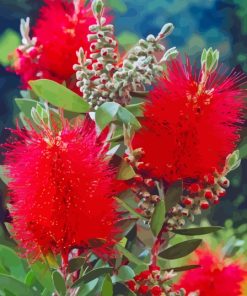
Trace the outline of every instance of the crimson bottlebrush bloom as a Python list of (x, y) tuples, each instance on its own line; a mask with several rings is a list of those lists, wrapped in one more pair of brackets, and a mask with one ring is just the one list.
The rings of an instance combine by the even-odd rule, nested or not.
[(89, 51), (90, 44), (87, 39), (87, 35), (89, 32), (88, 27), (96, 22), (90, 7), (84, 8), (85, 1), (76, 1), (80, 4), (76, 10), (73, 1), (53, 0), (45, 0), (45, 5), (41, 8), (39, 17), (36, 23), (32, 29), (33, 36), (37, 38), (35, 47), (27, 51), (17, 50), (17, 60), (14, 66), (16, 72), (21, 78), (24, 88), (28, 87), (28, 81), (40, 78), (45, 78), (54, 80), (60, 83), (66, 81), (68, 86), (72, 89), (75, 85), (75, 80), (73, 84), (71, 80), (74, 73), (73, 66), (77, 61), (76, 51), (82, 46), (85, 51)]
[(244, 269), (240, 263), (236, 261), (234, 262), (230, 259), (221, 258), (221, 254), (218, 252), (212, 251), (206, 248), (205, 249), (201, 249), (196, 252), (196, 259), (191, 261), (190, 263), (199, 265), (202, 267), (192, 270), (186, 271), (180, 279), (179, 283), (175, 285), (178, 289), (181, 287), (185, 289), (187, 293), (192, 292), (198, 291), (200, 296), (222, 296), (220, 295), (229, 296), (238, 296), (242, 295), (242, 281), (246, 278), (247, 274), (247, 270)]
[[(110, 249), (115, 242), (115, 237), (120, 231), (115, 225), (118, 218), (117, 207), (113, 196), (119, 188), (114, 178), (115, 173), (102, 155), (102, 144), (97, 141), (94, 128), (86, 122), (83, 126), (70, 127), (66, 123), (60, 132), (45, 129), (39, 133), (33, 129), (29, 131), (16, 129), (17, 140), (5, 145), (7, 149), (5, 163), (11, 181), (9, 185), (11, 200), (11, 214), (13, 218), (13, 225), (14, 237), (19, 243), (21, 248), (36, 259), (41, 253), (45, 254), (51, 251), (55, 254), (67, 254), (72, 248), (77, 248), (83, 251), (89, 248), (101, 256), (110, 255)], [(97, 240), (97, 246), (92, 243), (100, 238), (100, 246)]]
[(134, 148), (138, 147), (142, 147), (145, 153), (141, 161), (147, 164), (155, 177), (162, 177), (169, 182), (185, 178), (200, 178), (216, 169), (220, 172), (222, 171), (227, 155), (233, 151), (239, 139), (238, 133), (242, 122), (241, 115), (241, 111), (244, 106), (243, 97), (245, 92), (240, 89), (240, 84), (243, 74), (236, 74), (226, 77), (222, 77), (220, 73), (214, 73), (209, 76), (205, 85), (201, 87), (200, 82), (203, 74), (196, 75), (188, 60), (185, 66), (180, 59), (172, 62), (168, 65), (167, 73), (161, 78), (150, 93), (148, 102), (145, 107), (143, 127), (137, 134), (133, 142)]

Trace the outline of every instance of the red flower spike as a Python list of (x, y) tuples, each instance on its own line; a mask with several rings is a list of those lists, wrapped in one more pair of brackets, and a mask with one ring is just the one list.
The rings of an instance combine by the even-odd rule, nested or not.
[(147, 294), (149, 290), (149, 286), (145, 285), (141, 285), (139, 289), (138, 290), (139, 294), (142, 295), (146, 295)]
[[(98, 143), (94, 126), (89, 126), (86, 121), (83, 125), (74, 127), (65, 124), (61, 131), (52, 131), (48, 129), (44, 129), (39, 133), (33, 129), (29, 131), (17, 129), (14, 133), (19, 137), (14, 142), (5, 145), (7, 149), (5, 163), (11, 180), (9, 186), (12, 205), (11, 210), (13, 221), (14, 238), (18, 241), (21, 248), (35, 259), (42, 254), (46, 254), (51, 251), (55, 254), (67, 254), (72, 248), (79, 248), (83, 251), (89, 247), (100, 256), (111, 255), (115, 237), (119, 232), (115, 225), (119, 218), (117, 211), (117, 205), (112, 197), (116, 194), (120, 185), (115, 179), (115, 173), (101, 155), (102, 144)], [(100, 239), (104, 244), (91, 244), (96, 239)]]
[(133, 140), (133, 148), (143, 147), (145, 154), (142, 159), (144, 163), (149, 163), (152, 176), (165, 179), (168, 183), (187, 178), (201, 179), (209, 173), (213, 173), (213, 168), (220, 172), (224, 169), (226, 156), (234, 150), (239, 139), (240, 124), (242, 123), (242, 109), (244, 109), (244, 97), (246, 92), (239, 87), (241, 77), (239, 75), (224, 77), (224, 73), (214, 73), (208, 79), (205, 86), (201, 87), (200, 82), (202, 74), (198, 75), (192, 68), (189, 62), (189, 60), (185, 66), (179, 58), (168, 64), (167, 71), (150, 92), (144, 111), (144, 118), (142, 121), (142, 128), (136, 134)]
[[(89, 51), (90, 44), (86, 37), (89, 32), (88, 26), (95, 24), (95, 19), (90, 8), (84, 8), (84, 0), (80, 1), (80, 6), (77, 12), (72, 1), (54, 0), (45, 0), (45, 5), (41, 8), (39, 17), (36, 23), (32, 29), (33, 35), (37, 38), (37, 42), (34, 51), (39, 53), (37, 56), (33, 51), (25, 53), (17, 49), (17, 60), (14, 67), (17, 74), (21, 76), (22, 83), (24, 88), (28, 88), (28, 81), (43, 78), (54, 80), (60, 83), (66, 81), (68, 86), (72, 89), (77, 90), (75, 83), (71, 84), (71, 78), (74, 74), (73, 65), (77, 63), (76, 51), (81, 47), (83, 47), (85, 51)], [(66, 62), (64, 61), (64, 57), (66, 57)]]
[(204, 201), (200, 202), (200, 208), (204, 210), (207, 210), (209, 207), (209, 203), (207, 201)]
[(221, 295), (228, 296), (237, 296), (242, 295), (241, 290), (241, 283), (247, 275), (247, 270), (243, 268), (240, 262), (236, 260), (224, 259), (220, 253), (214, 250), (209, 250), (208, 248), (204, 248), (196, 251), (196, 258), (193, 254), (193, 260), (190, 260), (189, 264), (194, 264), (202, 266), (197, 269), (184, 272), (181, 277), (179, 283), (175, 285), (175, 289), (184, 288), (188, 294), (194, 292), (198, 290), (200, 291), (200, 296), (217, 296)]

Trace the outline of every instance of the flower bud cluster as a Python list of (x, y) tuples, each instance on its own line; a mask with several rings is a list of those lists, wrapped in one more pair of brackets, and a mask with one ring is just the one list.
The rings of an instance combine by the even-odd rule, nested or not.
[(148, 270), (146, 270), (135, 276), (133, 280), (131, 280), (126, 283), (130, 290), (134, 292), (139, 296), (139, 295), (162, 296), (184, 296), (186, 292), (185, 291), (184, 289), (180, 289), (180, 291), (174, 291), (171, 286), (166, 283), (176, 275), (173, 271), (166, 272), (161, 272), (160, 268), (157, 266), (150, 265)]
[[(78, 60), (78, 64), (74, 65), (74, 70), (76, 71), (77, 85), (80, 89), (84, 97), (95, 110), (103, 103), (110, 101), (115, 101), (123, 105), (129, 104), (132, 92), (145, 90), (145, 85), (150, 85), (162, 74), (163, 70), (162, 63), (167, 61), (167, 59), (177, 54), (177, 50), (175, 48), (165, 51), (165, 47), (158, 42), (171, 33), (173, 29), (173, 25), (169, 23), (164, 26), (158, 36), (151, 35), (147, 36), (146, 40), (142, 39), (127, 54), (120, 63), (117, 51), (117, 43), (114, 37), (114, 27), (110, 24), (105, 24), (106, 20), (103, 16), (103, 1), (94, 0), (92, 6), (97, 23), (89, 27), (91, 34), (87, 35), (91, 44), (89, 57), (85, 54), (82, 48), (77, 52)], [(155, 56), (157, 52), (166, 52), (159, 62)], [(99, 8), (99, 12), (95, 11)]]
[(184, 226), (186, 217), (193, 222), (196, 215), (200, 215), (203, 210), (207, 210), (211, 206), (219, 203), (222, 198), (226, 195), (226, 189), (229, 187), (230, 183), (226, 176), (230, 171), (236, 169), (240, 164), (239, 156), (239, 152), (235, 151), (227, 157), (226, 161), (225, 166), (222, 172), (220, 173), (215, 169), (213, 174), (209, 174), (205, 175), (203, 179), (195, 183), (193, 183), (187, 186), (184, 191), (184, 195), (181, 197), (181, 201), (182, 202), (171, 208), (167, 215), (166, 223), (167, 229), (172, 230), (178, 229)]
[(126, 161), (131, 164), (131, 165), (137, 173), (134, 178), (129, 181), (132, 190), (135, 194), (139, 201), (138, 205), (140, 213), (148, 219), (150, 219), (155, 208), (155, 206), (160, 200), (160, 196), (157, 194), (155, 180), (151, 178), (147, 175), (146, 177), (145, 170), (149, 166), (140, 161), (142, 156), (144, 152), (142, 149), (135, 149), (132, 154), (125, 157)]

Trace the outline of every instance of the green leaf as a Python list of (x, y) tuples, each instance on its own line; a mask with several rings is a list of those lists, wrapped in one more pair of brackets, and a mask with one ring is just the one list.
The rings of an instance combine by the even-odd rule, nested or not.
[(73, 258), (69, 261), (68, 268), (68, 272), (71, 273), (72, 273), (80, 269), (82, 269), (80, 268), (84, 265), (85, 261), (85, 258), (81, 257), (75, 257), (77, 258)]
[(22, 296), (36, 296), (39, 294), (37, 293), (29, 287), (27, 286), (22, 282), (18, 280), (11, 276), (3, 274), (0, 274), (0, 287), (1, 291), (6, 290), (15, 295)]
[(8, 29), (5, 30), (0, 37), (0, 63), (4, 66), (8, 66), (6, 65), (10, 64), (9, 55), (11, 53), (19, 46), (20, 42), (20, 38), (16, 31), (13, 30), (8, 28)]
[(87, 113), (90, 109), (90, 105), (86, 102), (78, 95), (69, 89), (62, 85), (58, 83), (51, 80), (45, 79), (30, 81), (29, 83), (34, 92), (40, 97), (55, 106), (63, 109), (69, 111), (77, 113)]
[(66, 294), (66, 287), (64, 279), (61, 274), (57, 271), (54, 271), (52, 274), (53, 283), (56, 290), (59, 295), (60, 296), (65, 296)]
[(156, 204), (155, 209), (152, 216), (150, 225), (153, 235), (156, 237), (160, 231), (162, 227), (164, 221), (165, 215), (165, 205), (164, 200), (161, 200)]
[(201, 239), (193, 239), (183, 242), (179, 243), (163, 251), (159, 254), (160, 257), (171, 260), (181, 258), (186, 256), (193, 252), (194, 250), (198, 248), (202, 241)]
[(96, 110), (95, 117), (96, 122), (99, 128), (102, 130), (112, 121), (114, 120), (120, 107), (121, 107), (120, 105), (114, 102), (107, 102), (103, 104)]
[(116, 224), (116, 228), (122, 229), (122, 232), (118, 235), (117, 236), (118, 239), (120, 239), (126, 236), (127, 234), (133, 227), (138, 220), (137, 218), (127, 218), (129, 219), (125, 219), (119, 220)]
[(6, 185), (8, 184), (10, 180), (6, 175), (6, 167), (4, 165), (0, 165), (0, 178)]
[(117, 282), (117, 283), (114, 284), (113, 291), (113, 295), (122, 296), (122, 295), (127, 296), (136, 296), (136, 294), (129, 289), (125, 284)]
[(31, 114), (31, 112), (32, 108), (36, 108), (38, 102), (34, 100), (30, 99), (24, 99), (16, 98), (15, 101), (17, 105), (20, 110), (27, 118), (32, 119)]
[(182, 181), (178, 181), (178, 182), (173, 183), (168, 189), (165, 196), (165, 205), (167, 213), (173, 206), (180, 202), (182, 193)]
[(101, 295), (102, 296), (112, 296), (113, 294), (113, 287), (110, 275), (108, 273), (105, 277), (102, 288)]
[(133, 126), (136, 129), (142, 128), (139, 122), (133, 114), (125, 108), (121, 106), (120, 106), (118, 111), (117, 114), (117, 118), (122, 122), (128, 126), (129, 125)]
[(120, 165), (117, 177), (118, 180), (128, 180), (133, 178), (136, 174), (133, 168), (129, 163), (124, 160), (123, 160)]
[(132, 268), (126, 265), (122, 266), (119, 269), (117, 277), (121, 279), (123, 282), (124, 280), (124, 282), (134, 278), (135, 274)]
[(175, 267), (164, 269), (161, 270), (164, 271), (169, 271), (173, 270), (175, 272), (180, 272), (194, 269), (202, 267), (199, 265), (188, 265), (186, 266)]
[(211, 70), (213, 63), (213, 51), (211, 47), (207, 52), (206, 64), (206, 68), (209, 72)]
[(24, 270), (23, 262), (18, 256), (14, 250), (6, 246), (2, 245), (0, 245), (0, 263), (10, 271), (11, 275), (15, 277), (16, 279), (20, 280), (24, 280), (26, 275), (25, 268)]
[(81, 285), (89, 282), (99, 277), (108, 273), (112, 273), (113, 269), (112, 267), (100, 267), (102, 268), (97, 268), (85, 274), (72, 285), (72, 288), (76, 288), (81, 286)]
[(46, 263), (43, 263), (39, 261), (38, 261), (31, 265), (31, 269), (32, 269), (37, 279), (43, 287), (50, 291), (51, 293), (54, 289), (54, 284), (53, 286), (52, 276), (48, 266)]
[(217, 226), (212, 226), (210, 227), (199, 227), (195, 228), (183, 229), (173, 230), (172, 232), (177, 234), (184, 235), (192, 236), (195, 235), (203, 235), (218, 231), (223, 229), (223, 227)]
[(139, 117), (143, 117), (143, 115), (144, 103), (136, 103), (138, 104), (134, 104), (128, 105), (127, 104), (126, 109), (131, 112), (134, 116)]
[(106, 239), (98, 238), (94, 238), (96, 239), (89, 239), (89, 247), (92, 248), (97, 248), (105, 244), (106, 243)]
[(141, 219), (145, 220), (146, 218), (140, 214), (138, 213), (130, 206), (125, 202), (117, 197), (115, 197), (115, 198), (119, 204), (134, 216), (140, 219)]
[(240, 164), (240, 160), (239, 157), (240, 155), (239, 150), (235, 150), (233, 153), (228, 155), (226, 161), (227, 166), (229, 170), (233, 170), (237, 168)]
[(146, 263), (145, 263), (138, 258), (134, 255), (131, 253), (126, 249), (119, 244), (117, 244), (116, 247), (121, 254), (125, 256), (128, 260), (138, 265), (146, 265)]

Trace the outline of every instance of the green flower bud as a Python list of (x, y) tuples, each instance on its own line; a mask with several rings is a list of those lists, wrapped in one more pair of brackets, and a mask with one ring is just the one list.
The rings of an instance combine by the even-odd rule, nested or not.
[(104, 4), (102, 0), (94, 0), (92, 3), (92, 10), (94, 14), (96, 17), (101, 16), (103, 12)]
[(211, 48), (207, 49), (209, 50), (204, 49), (201, 56), (201, 63), (202, 69), (208, 73), (212, 73), (217, 69), (219, 58), (219, 52), (217, 49), (213, 51), (213, 49)]
[(161, 30), (157, 37), (157, 40), (160, 40), (166, 37), (171, 34), (174, 29), (174, 25), (172, 23), (168, 23), (164, 25)]

